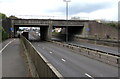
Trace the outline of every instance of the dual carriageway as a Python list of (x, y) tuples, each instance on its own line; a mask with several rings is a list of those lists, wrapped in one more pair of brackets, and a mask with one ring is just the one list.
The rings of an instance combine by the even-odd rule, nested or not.
[[(78, 53), (80, 52), (85, 53), (81, 51), (74, 51), (68, 48), (61, 46), (58, 45), (50, 42), (45, 41), (41, 41), (37, 42), (33, 41), (31, 43), (33, 47), (37, 50), (37, 52), (43, 55), (48, 61), (48, 62), (52, 64), (59, 73), (64, 77), (77, 77), (82, 79), (82, 77), (89, 78), (89, 79), (93, 79), (96, 77), (104, 77), (115, 78), (119, 76), (118, 71), (119, 67), (118, 66), (114, 66), (97, 60), (80, 54)], [(6, 77), (14, 76), (15, 77), (26, 77), (25, 73), (26, 74), (27, 72), (23, 71), (25, 70), (24, 68), (26, 67), (22, 66), (24, 65), (22, 57), (20, 55), (20, 46), (19, 48), (20, 40), (18, 39), (10, 39), (10, 40), (3, 42), (3, 46), (4, 50), (2, 48), (3, 58), (3, 76)], [(119, 57), (118, 48), (112, 47), (102, 46), (93, 44), (77, 42), (73, 41), (74, 42), (66, 42), (68, 43), (62, 42), (63, 43), (74, 46), (79, 47), (81, 47), (93, 50), (101, 51), (102, 53), (106, 53), (106, 54), (115, 56)], [(34, 25), (34, 22), (27, 21), (23, 21), (23, 23), (22, 25), (26, 26), (27, 23), (29, 26), (29, 22), (32, 25)], [(37, 36), (34, 36), (31, 32), (29, 35), (29, 38), (33, 40), (36, 39)], [(16, 68), (18, 70), (17, 72), (13, 72), (13, 74), (11, 74), (11, 70), (12, 71), (16, 70)], [(21, 24), (22, 20), (20, 20), (19, 22), (18, 20), (18, 24)], [(52, 21), (48, 22), (46, 23), (50, 25)], [(87, 23), (81, 23), (84, 24), (87, 28)], [(19, 74), (23, 73), (21, 72), (25, 72), (21, 75), (17, 75)], [(20, 69), (16, 67), (18, 66), (19, 68), (19, 65), (20, 65)], [(40, 24), (38, 20), (38, 22), (36, 21), (39, 25)], [(17, 23), (16, 21), (15, 26), (17, 26)], [(44, 28), (41, 28), (46, 30), (44, 31), (48, 31)], [(18, 58), (16, 60), (16, 54)], [(21, 62), (16, 64), (15, 62)], [(50, 35), (50, 33), (47, 34)], [(9, 64), (10, 66), (10, 67), (8, 66)], [(15, 74), (17, 74), (16, 75), (12, 75)], [(64, 21), (63, 23), (65, 24)], [(14, 64), (13, 62), (14, 59)], [(119, 64), (118, 62), (117, 65)], [(19, 71), (20, 73), (18, 73)], [(13, 21), (14, 23), (14, 20)], [(44, 34), (43, 35), (44, 37)]]
[[(92, 59), (88, 57), (81, 55), (76, 51), (72, 51), (71, 49), (60, 46), (57, 45), (50, 42), (44, 42), (46, 41), (42, 42), (41, 41), (37, 42), (31, 42), (32, 44), (36, 49), (38, 51), (55, 67), (64, 77), (92, 77), (90, 78), (99, 77), (117, 77), (118, 75), (118, 67), (113, 66), (105, 63), (103, 62), (97, 61), (99, 60)], [(87, 43), (83, 43), (77, 42), (73, 41), (75, 42), (68, 42), (68, 43), (76, 46), (80, 46), (93, 49), (94, 50), (99, 50), (105, 52), (107, 52), (107, 54), (111, 53), (113, 55), (118, 56), (118, 50), (117, 48), (104, 46), (96, 45)], [(31, 35), (30, 34), (30, 38), (36, 39), (35, 38), (35, 37)]]

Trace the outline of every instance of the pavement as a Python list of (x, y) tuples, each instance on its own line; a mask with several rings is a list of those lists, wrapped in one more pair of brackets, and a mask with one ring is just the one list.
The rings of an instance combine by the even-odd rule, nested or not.
[(61, 47), (57, 45), (47, 42), (32, 42), (32, 43), (39, 52), (54, 66), (64, 77), (91, 77), (90, 79), (94, 77), (118, 77), (118, 68), (104, 63), (93, 59), (91, 59), (87, 57), (80, 55), (75, 52), (63, 47)]
[(4, 45), (6, 45), (11, 41), (15, 39), (13, 38), (12, 38), (2, 41), (2, 48), (6, 46)]
[(27, 69), (27, 68), (21, 54), (20, 49), (20, 45), (19, 47), (20, 43), (19, 39), (9, 39), (3, 42), (3, 46), (1, 50), (2, 50), (1, 54), (2, 52), (2, 77), (27, 77), (28, 74)]

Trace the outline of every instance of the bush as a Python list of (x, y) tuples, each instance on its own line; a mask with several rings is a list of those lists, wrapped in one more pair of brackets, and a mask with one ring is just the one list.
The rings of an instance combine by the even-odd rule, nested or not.
[(112, 23), (104, 23), (107, 25), (113, 27), (118, 28), (118, 23), (113, 22), (115, 23), (110, 22)]
[(0, 26), (0, 43), (2, 40), (2, 26)]
[(2, 41), (8, 39), (8, 34), (4, 31), (2, 31)]
[(5, 31), (3, 27), (0, 26), (0, 42), (4, 40), (8, 39), (8, 35)]

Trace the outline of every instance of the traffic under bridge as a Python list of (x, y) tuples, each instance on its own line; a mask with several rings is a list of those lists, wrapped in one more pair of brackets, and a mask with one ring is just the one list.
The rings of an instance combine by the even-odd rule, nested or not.
[[(40, 32), (39, 30), (40, 36), (39, 35), (40, 39), (37, 39), (38, 36), (34, 36), (35, 32), (31, 33), (31, 35), (32, 35), (38, 40), (43, 40), (41, 41), (47, 40), (51, 38), (50, 36), (51, 36), (48, 29), (49, 29), (49, 26), (47, 25), (14, 25), (14, 37), (18, 37), (16, 35), (18, 30), (19, 30), (20, 27), (36, 27), (40, 28)], [(29, 33), (30, 33), (30, 32), (29, 31)]]

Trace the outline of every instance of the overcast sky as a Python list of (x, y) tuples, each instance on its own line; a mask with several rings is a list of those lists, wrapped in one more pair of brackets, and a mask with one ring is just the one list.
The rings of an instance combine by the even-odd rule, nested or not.
[[(0, 0), (0, 11), (1, 13), (5, 13), (7, 16), (14, 15), (18, 16), (22, 15), (26, 16), (28, 15), (32, 17), (47, 16), (54, 16), (58, 18), (62, 18), (61, 17), (65, 18), (65, 11), (66, 13), (65, 9), (66, 3), (61, 0)], [(71, 0), (71, 2), (69, 2), (69, 17), (77, 16), (80, 17), (90, 19), (98, 19), (113, 20), (117, 20), (118, 18), (118, 3), (120, 0)]]

